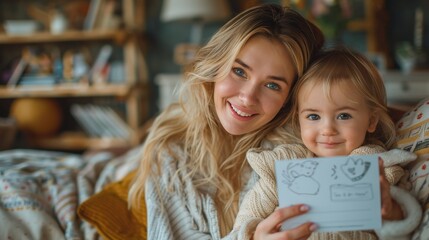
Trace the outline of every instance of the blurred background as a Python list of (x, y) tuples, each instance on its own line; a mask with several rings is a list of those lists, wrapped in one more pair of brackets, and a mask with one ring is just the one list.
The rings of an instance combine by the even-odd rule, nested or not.
[(72, 1), (58, 0), (8, 0), (0, 2), (0, 72), (0, 149), (24, 147), (73, 151), (136, 145), (140, 143), (152, 118), (177, 98), (174, 90), (182, 77), (183, 72), (200, 46), (205, 44), (219, 27), (239, 12), (259, 4), (274, 3), (292, 7), (319, 26), (327, 37), (326, 46), (345, 45), (365, 54), (374, 62), (385, 80), (389, 105), (405, 109), (429, 94), (429, 1), (415, 0), (233, 0), (79, 0)]

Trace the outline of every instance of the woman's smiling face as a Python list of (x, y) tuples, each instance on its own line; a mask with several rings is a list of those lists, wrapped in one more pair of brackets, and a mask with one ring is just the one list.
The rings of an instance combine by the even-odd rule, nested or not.
[(229, 133), (233, 135), (241, 135), (251, 132), (260, 128), (269, 122), (274, 118), (285, 103), (291, 87), (297, 73), (290, 57), (284, 45), (276, 40), (272, 40), (263, 36), (253, 36), (242, 48), (236, 58), (230, 72), (225, 79), (220, 80), (215, 83), (214, 97), (216, 112), (224, 129)]

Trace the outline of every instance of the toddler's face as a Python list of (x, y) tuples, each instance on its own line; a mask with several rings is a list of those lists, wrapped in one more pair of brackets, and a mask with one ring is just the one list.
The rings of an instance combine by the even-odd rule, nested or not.
[(359, 147), (364, 143), (365, 137), (367, 132), (374, 132), (378, 121), (378, 117), (370, 111), (363, 96), (360, 96), (346, 81), (333, 86), (330, 90), (330, 98), (325, 92), (320, 84), (307, 84), (303, 86), (299, 93), (298, 102), (298, 108), (301, 137), (305, 146), (317, 156), (322, 157), (348, 155), (355, 149)]

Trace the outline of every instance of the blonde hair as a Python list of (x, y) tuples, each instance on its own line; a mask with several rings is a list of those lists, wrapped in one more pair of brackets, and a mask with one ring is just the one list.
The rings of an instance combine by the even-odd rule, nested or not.
[(289, 52), (298, 75), (302, 75), (314, 53), (322, 47), (324, 40), (320, 30), (293, 10), (272, 4), (273, 5), (261, 5), (240, 13), (222, 27), (198, 53), (192, 68), (181, 85), (179, 93), (180, 105), (174, 105), (162, 112), (155, 120), (143, 147), (143, 154), (136, 179), (130, 190), (129, 201), (132, 207), (143, 201), (145, 181), (150, 177), (156, 178), (160, 176), (162, 160), (161, 153), (167, 149), (170, 153), (175, 154), (169, 147), (169, 143), (179, 143), (187, 155), (186, 171), (196, 186), (210, 185), (216, 189), (215, 201), (219, 209), (223, 208), (220, 214), (231, 228), (236, 214), (233, 204), (241, 189), (241, 175), (245, 160), (245, 154), (248, 149), (258, 146), (267, 135), (283, 124), (288, 113), (283, 108), (272, 121), (256, 131), (240, 136), (232, 136), (225, 131), (217, 117), (214, 105), (214, 83), (219, 79), (223, 79), (231, 70), (232, 65), (240, 50), (249, 39), (257, 34), (281, 42)]
[(330, 98), (330, 91), (334, 85), (346, 82), (353, 85), (353, 91), (364, 97), (369, 108), (373, 112), (380, 118), (376, 128), (375, 132), (366, 134), (365, 144), (378, 144), (388, 148), (393, 146), (395, 139), (396, 133), (394, 124), (389, 114), (386, 99), (386, 93), (383, 81), (376, 67), (363, 55), (343, 47), (338, 47), (324, 52), (317, 56), (305, 74), (296, 83), (291, 95), (291, 102), (292, 106), (291, 113), (288, 120), (293, 131), (296, 136), (300, 136), (298, 109), (298, 99), (301, 89), (309, 84), (322, 88), (326, 95)]

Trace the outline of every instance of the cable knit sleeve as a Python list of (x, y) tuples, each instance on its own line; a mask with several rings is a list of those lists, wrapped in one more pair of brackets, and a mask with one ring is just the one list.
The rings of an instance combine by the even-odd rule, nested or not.
[(278, 197), (276, 185), (274, 166), (275, 160), (285, 160), (301, 158), (305, 158), (308, 152), (303, 146), (296, 144), (288, 144), (286, 145), (280, 145), (271, 150), (253, 149), (248, 151), (247, 155), (246, 155), (248, 162), (254, 171), (258, 174), (260, 178), (254, 186), (245, 196), (241, 205), (234, 225), (233, 232), (238, 235), (237, 239), (250, 239), (252, 236), (257, 225), (272, 213), (278, 205)]
[[(386, 163), (385, 166), (385, 176), (388, 182), (392, 185), (394, 185), (398, 183), (401, 178), (405, 173), (405, 171), (402, 167), (398, 165), (386, 166)], [(350, 155), (359, 155), (376, 154), (386, 152), (386, 150), (380, 146), (376, 145), (366, 145), (353, 150)], [(400, 154), (396, 156), (399, 158)]]
[(147, 218), (148, 234), (147, 239), (153, 239), (162, 240), (175, 239), (198, 240), (220, 239), (219, 225), (216, 207), (214, 201), (209, 194), (200, 192), (195, 186), (192, 181), (188, 176), (185, 168), (181, 168), (186, 161), (186, 156), (182, 149), (174, 144), (171, 149), (175, 154), (176, 160), (166, 150), (162, 155), (163, 159), (162, 170), (162, 174), (158, 177), (149, 178), (145, 186), (145, 197), (147, 209)]

